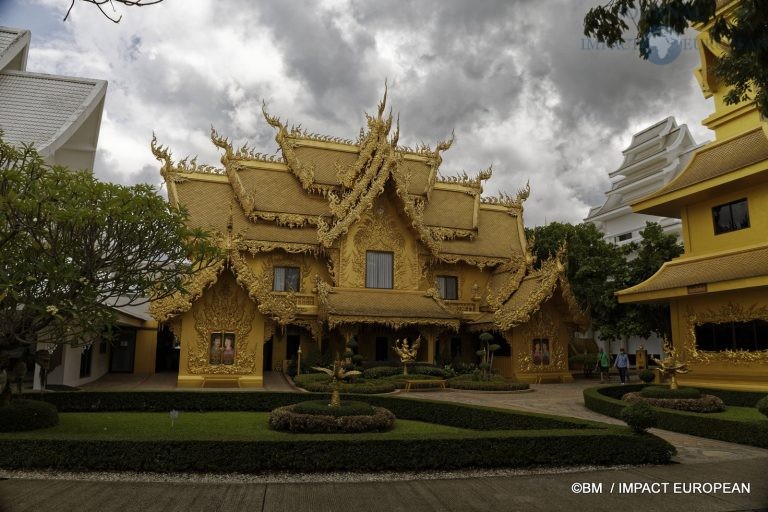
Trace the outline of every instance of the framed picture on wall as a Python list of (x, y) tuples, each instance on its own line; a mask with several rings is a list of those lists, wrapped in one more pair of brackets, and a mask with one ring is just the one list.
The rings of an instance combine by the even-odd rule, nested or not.
[(221, 332), (211, 332), (211, 342), (210, 347), (208, 353), (208, 364), (221, 364), (221, 355), (224, 345), (222, 339)]
[(235, 352), (236, 348), (235, 343), (235, 333), (229, 332), (225, 332), (223, 335), (223, 346), (222, 350), (221, 363), (227, 365), (233, 365), (235, 360)]
[(550, 351), (549, 340), (546, 338), (535, 338), (532, 342), (532, 356), (533, 364), (538, 365), (550, 365)]
[(222, 364), (223, 343), (222, 338), (222, 332), (211, 332), (209, 351), (209, 364), (214, 365)]

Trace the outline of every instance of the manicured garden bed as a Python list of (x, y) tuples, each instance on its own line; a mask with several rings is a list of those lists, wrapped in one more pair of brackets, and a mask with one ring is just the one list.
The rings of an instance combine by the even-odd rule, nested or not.
[[(727, 407), (726, 411), (715, 413), (698, 413), (653, 407), (658, 419), (657, 428), (731, 442), (768, 448), (768, 418), (760, 414), (754, 406), (764, 393), (730, 391), (710, 388), (699, 388), (702, 393), (716, 396), (722, 399)], [(630, 404), (620, 399), (626, 393), (640, 391), (645, 385), (638, 384), (634, 385), (599, 387), (586, 389), (583, 394), (586, 407), (596, 412), (620, 419), (621, 411)]]
[[(395, 428), (389, 432), (358, 434), (287, 434), (267, 430), (264, 411), (310, 399), (327, 399), (323, 394), (254, 392), (79, 392), (50, 394), (44, 397), (59, 406), (60, 426), (37, 431), (0, 435), (0, 464), (6, 468), (48, 468), (86, 470), (112, 469), (146, 471), (231, 471), (248, 472), (272, 470), (312, 471), (345, 470), (410, 470), (473, 467), (511, 467), (667, 463), (675, 448), (655, 436), (633, 434), (626, 428), (570, 418), (433, 401), (383, 396), (358, 395), (353, 398), (390, 410), (396, 415)], [(172, 408), (182, 412), (172, 429), (168, 413)], [(250, 411), (239, 416), (227, 411)], [(195, 411), (219, 411), (196, 415)], [(85, 414), (81, 411), (93, 411), (99, 414)]]

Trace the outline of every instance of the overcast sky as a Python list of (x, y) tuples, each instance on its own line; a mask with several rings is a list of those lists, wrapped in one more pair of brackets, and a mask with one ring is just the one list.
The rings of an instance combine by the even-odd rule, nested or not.
[(148, 149), (153, 130), (177, 157), (197, 154), (200, 162), (219, 165), (219, 155), (209, 140), (210, 126), (239, 143), (247, 142), (263, 152), (275, 152), (274, 132), (261, 117), (261, 103), (265, 100), (271, 113), (315, 132), (354, 139), (364, 124), (364, 112), (374, 112), (388, 79), (390, 107), (401, 116), (401, 144), (435, 143), (455, 132), (457, 141), (444, 156), (441, 172), (447, 176), (464, 170), (471, 174), (493, 163), (494, 175), (485, 188), (488, 195), (500, 190), (513, 193), (530, 179), (532, 193), (526, 205), (526, 225), (555, 221), (581, 222), (591, 206), (602, 204), (609, 179), (633, 133), (670, 115), (690, 127), (698, 143), (713, 138), (700, 122), (714, 107), (704, 99), (691, 73), (699, 61), (696, 51), (687, 48), (670, 64), (658, 65), (638, 59), (636, 49), (596, 50), (582, 35), (583, 14), (599, 0), (501, 0), (325, 1), (167, 0), (159, 5), (140, 8), (117, 7), (124, 19), (116, 26), (90, 5), (76, 5), (67, 22), (61, 22), (69, 0), (0, 0), (0, 24), (33, 30), (27, 70), (102, 79), (109, 81), (95, 170), (100, 178), (123, 183), (150, 182), (160, 185), (159, 166)]

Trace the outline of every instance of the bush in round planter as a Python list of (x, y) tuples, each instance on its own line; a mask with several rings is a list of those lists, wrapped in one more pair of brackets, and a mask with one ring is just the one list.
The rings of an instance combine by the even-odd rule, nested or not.
[(766, 396), (758, 401), (756, 405), (756, 407), (763, 415), (768, 416), (768, 396)]
[[(383, 432), (391, 429), (394, 424), (395, 418), (394, 414), (386, 408), (370, 406), (373, 413), (367, 414), (353, 414), (363, 410), (360, 402), (355, 403), (351, 406), (347, 406), (348, 402), (342, 402), (340, 407), (331, 407), (324, 402), (309, 402), (310, 406), (306, 402), (278, 408), (270, 412), (268, 423), (269, 427), (275, 430), (296, 433), (342, 433)], [(320, 405), (321, 403), (327, 409), (325, 414), (319, 411)], [(298, 405), (299, 410), (310, 411), (310, 413), (301, 413), (296, 410)], [(345, 407), (347, 413), (352, 411), (353, 415), (344, 414)], [(339, 411), (328, 411), (331, 409), (339, 409)]]
[(37, 400), (19, 399), (15, 399), (7, 405), (0, 408), (0, 432), (13, 432), (34, 430), (52, 427), (58, 425), (59, 421), (57, 410), (55, 406), (47, 402)]
[(654, 427), (657, 423), (657, 418), (655, 413), (647, 403), (643, 402), (637, 402), (622, 410), (620, 415), (622, 420), (625, 421), (630, 428), (637, 433), (641, 433), (650, 428)]
[(638, 374), (639, 379), (645, 383), (648, 384), (654, 381), (655, 377), (655, 371), (650, 369), (645, 369), (641, 370)]
[(331, 415), (336, 417), (347, 416), (370, 416), (374, 414), (374, 407), (369, 404), (364, 402), (348, 400), (341, 402), (340, 407), (331, 407), (326, 400), (311, 401), (301, 402), (293, 406), (293, 412), (300, 414), (321, 415)]
[(644, 388), (640, 391), (640, 395), (645, 398), (670, 399), (699, 399), (702, 395), (701, 393), (697, 388), (681, 387), (677, 389), (671, 389), (665, 386), (649, 386)]

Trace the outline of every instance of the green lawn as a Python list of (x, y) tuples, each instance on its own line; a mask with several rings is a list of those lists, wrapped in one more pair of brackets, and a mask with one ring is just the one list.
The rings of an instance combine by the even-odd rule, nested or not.
[[(181, 412), (173, 428), (168, 413), (120, 412), (102, 412), (98, 413), (59, 413), (60, 423), (57, 427), (27, 432), (0, 433), (0, 440), (9, 439), (133, 440), (271, 440), (295, 440), (314, 437), (319, 434), (294, 434), (272, 431), (267, 427), (268, 412)], [(383, 433), (357, 434), (355, 438), (398, 439), (425, 437), (433, 438), (450, 437), (459, 434), (465, 435), (474, 431), (454, 427), (408, 420), (397, 419), (393, 430)], [(322, 434), (324, 438), (349, 438), (351, 434)]]

